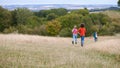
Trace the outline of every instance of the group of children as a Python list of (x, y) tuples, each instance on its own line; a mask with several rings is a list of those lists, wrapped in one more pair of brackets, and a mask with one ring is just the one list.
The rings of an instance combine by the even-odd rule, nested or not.
[[(78, 30), (76, 24), (72, 30), (73, 36), (72, 44), (77, 44), (77, 35), (79, 34), (81, 38), (81, 45), (83, 48), (84, 42), (84, 40), (86, 32), (86, 28), (84, 27), (85, 25), (83, 23), (81, 24), (79, 29)], [(95, 42), (97, 41), (97, 32), (94, 32), (93, 35)]]

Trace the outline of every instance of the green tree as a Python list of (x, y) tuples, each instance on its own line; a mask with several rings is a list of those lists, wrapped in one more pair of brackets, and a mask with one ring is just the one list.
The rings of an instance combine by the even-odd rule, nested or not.
[(120, 33), (120, 23), (116, 22), (112, 22), (113, 26), (115, 27), (113, 31), (116, 33)]
[(60, 36), (63, 37), (71, 37), (72, 35), (71, 30), (72, 29), (68, 27), (66, 28), (61, 29), (61, 31), (59, 33)]
[(46, 24), (46, 29), (48, 34), (52, 36), (58, 35), (61, 28), (61, 26), (60, 22), (59, 22), (55, 20), (53, 21), (51, 21)]
[(46, 36), (47, 34), (46, 25), (44, 23), (43, 25), (35, 27), (34, 30), (34, 34), (42, 35)]
[(99, 16), (99, 20), (101, 24), (101, 25), (105, 25), (107, 22), (111, 22), (111, 20), (107, 15), (100, 13), (97, 15)]
[(27, 23), (27, 19), (32, 16), (33, 16), (33, 12), (32, 12), (26, 8), (19, 8), (15, 9), (14, 11), (12, 11), (14, 23), (14, 24), (18, 25), (16, 24), (21, 24), (25, 25)]
[(64, 16), (59, 17), (57, 20), (60, 21), (62, 28), (59, 34), (61, 36), (67, 37), (70, 36), (68, 37), (72, 36), (72, 35), (71, 31), (75, 24), (76, 25), (79, 27), (80, 23), (82, 23), (82, 15), (81, 14), (71, 13), (69, 14), (68, 14)]
[(113, 31), (115, 27), (110, 23), (108, 22), (107, 21), (106, 25), (103, 25), (99, 32), (100, 35), (113, 35), (114, 33), (114, 31)]
[(71, 13), (72, 14), (68, 14), (64, 16), (60, 16), (62, 17), (58, 18), (58, 22), (59, 20), (62, 26), (62, 28), (71, 28), (72, 29), (74, 25), (78, 25), (82, 22), (81, 17), (82, 19), (82, 15)]
[(27, 19), (26, 23), (26, 27), (27, 26), (31, 28), (33, 28), (39, 26), (43, 24), (43, 21), (41, 20), (42, 19), (36, 16), (31, 16)]
[(41, 17), (45, 17), (43, 18), (48, 17), (46, 16), (52, 12), (49, 10), (40, 10), (40, 11), (35, 13), (35, 15)]
[(62, 16), (67, 14), (67, 10), (63, 8), (59, 8), (57, 9), (45, 10), (40, 10), (39, 12), (35, 12), (36, 17), (37, 16), (46, 18), (48, 15), (49, 14), (53, 13), (58, 16)]
[(9, 28), (11, 26), (12, 22), (12, 14), (10, 13), (11, 12), (5, 9), (0, 6), (0, 32), (4, 31), (4, 29)]
[(57, 16), (57, 15), (53, 13), (51, 13), (47, 15), (47, 20), (52, 20), (58, 17)]
[(32, 16), (28, 18), (25, 25), (23, 24), (19, 24), (17, 27), (17, 28), (19, 32), (19, 33), (32, 34), (41, 34), (39, 32), (39, 30), (40, 32), (39, 27), (43, 24), (41, 19), (39, 17), (35, 16)]
[(57, 9), (53, 9), (49, 10), (52, 12), (50, 13), (54, 13), (59, 16), (62, 16), (67, 14), (67, 10), (63, 8), (59, 8)]
[(89, 15), (91, 18), (94, 25), (100, 25), (100, 19), (99, 21), (100, 18), (98, 14), (97, 13), (93, 13)]
[(80, 14), (84, 16), (89, 14), (89, 10), (85, 9), (82, 9), (78, 10), (74, 10), (70, 12), (73, 13)]
[(89, 15), (87, 16), (82, 17), (82, 23), (86, 24), (85, 25), (85, 27), (87, 31), (86, 36), (90, 36), (92, 33), (91, 29), (92, 31), (92, 27), (93, 25), (92, 20)]
[(120, 6), (120, 0), (118, 0), (118, 6)]

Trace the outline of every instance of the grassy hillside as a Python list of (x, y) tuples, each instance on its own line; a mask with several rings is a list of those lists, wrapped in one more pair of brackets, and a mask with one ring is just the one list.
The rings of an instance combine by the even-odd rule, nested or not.
[(102, 12), (110, 17), (110, 18), (115, 19), (120, 19), (120, 11), (104, 11), (106, 12)]
[[(106, 11), (101, 13), (108, 15), (111, 19), (112, 25), (114, 26), (114, 30), (112, 30), (116, 33), (120, 33), (120, 11)], [(112, 26), (111, 25), (111, 27), (112, 27)]]
[[(6, 35), (0, 34), (0, 68), (119, 68), (120, 66), (120, 36), (115, 36), (99, 37), (98, 42), (94, 42), (92, 37), (89, 37), (85, 39), (85, 46), (83, 47), (80, 46), (80, 42), (79, 41), (77, 45), (72, 45), (71, 42), (72, 38), (67, 38), (53, 37), (49, 37), (25, 35), (10, 34)], [(80, 40), (79, 38), (78, 41)]]
[(111, 21), (114, 22), (112, 23), (117, 25), (120, 26), (120, 25), (120, 11), (106, 11), (101, 13), (108, 15), (111, 19)]

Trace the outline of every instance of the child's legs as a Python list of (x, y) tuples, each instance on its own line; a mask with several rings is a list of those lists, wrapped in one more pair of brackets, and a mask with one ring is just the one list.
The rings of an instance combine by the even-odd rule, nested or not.
[(97, 37), (95, 37), (95, 41), (97, 41)]
[(85, 44), (84, 43), (84, 36), (81, 36), (81, 45)]
[(76, 38), (74, 33), (73, 36), (73, 40), (75, 43)]
[(96, 37), (94, 37), (94, 41), (96, 41)]
[(77, 34), (75, 34), (75, 42), (77, 42)]

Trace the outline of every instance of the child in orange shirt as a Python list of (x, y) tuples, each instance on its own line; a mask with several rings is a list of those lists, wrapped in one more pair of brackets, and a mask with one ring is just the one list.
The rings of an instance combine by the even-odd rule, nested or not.
[(81, 24), (79, 29), (78, 30), (79, 33), (81, 38), (81, 45), (83, 48), (84, 42), (85, 35), (86, 31), (86, 27), (85, 29), (84, 24)]

